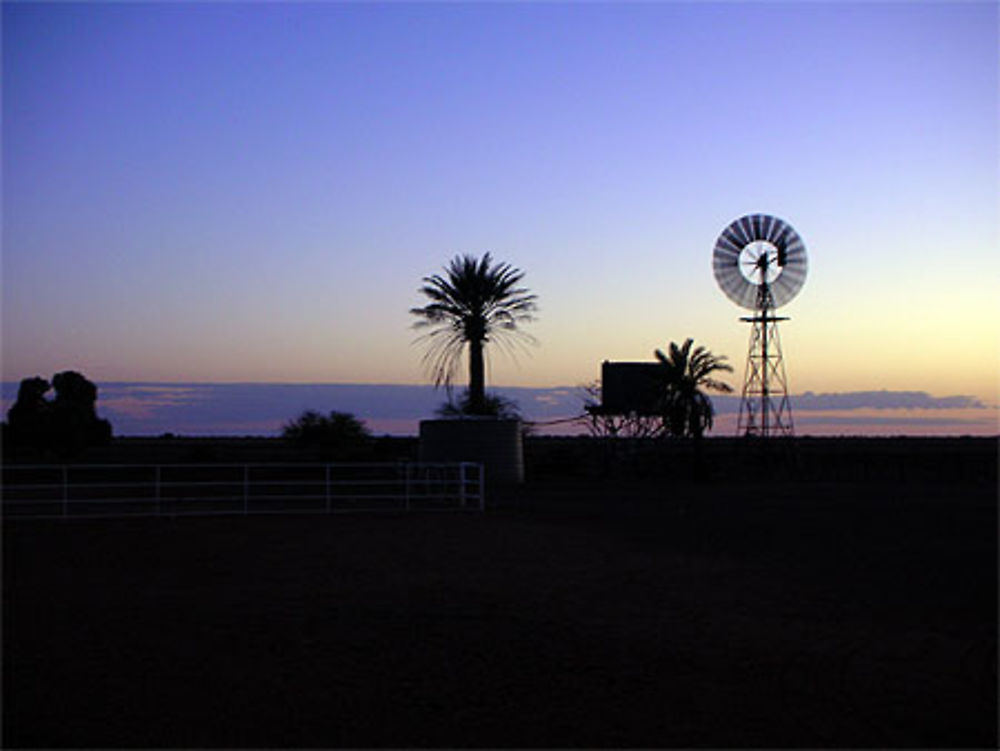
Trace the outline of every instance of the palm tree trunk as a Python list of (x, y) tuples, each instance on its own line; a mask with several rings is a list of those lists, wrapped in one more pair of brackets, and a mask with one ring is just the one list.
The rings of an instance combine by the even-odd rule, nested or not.
[(485, 410), (485, 382), (483, 341), (472, 338), (469, 342), (469, 399), (470, 409), (473, 414), (483, 414)]

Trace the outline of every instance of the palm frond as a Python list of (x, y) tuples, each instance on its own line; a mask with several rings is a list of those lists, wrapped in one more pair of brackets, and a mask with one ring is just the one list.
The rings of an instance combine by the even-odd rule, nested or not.
[(688, 338), (680, 345), (671, 341), (666, 354), (660, 349), (655, 350), (655, 356), (663, 367), (664, 387), (663, 406), (669, 432), (677, 437), (685, 435), (700, 437), (706, 429), (711, 428), (715, 412), (711, 400), (702, 389), (728, 393), (733, 389), (727, 384), (710, 376), (717, 372), (732, 372), (733, 368), (726, 361), (725, 356), (716, 356), (703, 346), (695, 347), (693, 339)]

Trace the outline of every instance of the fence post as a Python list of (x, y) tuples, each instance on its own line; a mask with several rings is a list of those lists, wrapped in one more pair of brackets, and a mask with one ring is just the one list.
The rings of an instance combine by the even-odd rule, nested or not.
[(466, 462), (459, 463), (459, 494), (460, 504), (463, 509), (467, 506), (466, 491)]
[(485, 511), (485, 499), (484, 484), (485, 464), (478, 464), (478, 474), (479, 480), (478, 487), (480, 511)]
[(332, 510), (331, 495), (331, 466), (329, 463), (325, 465), (325, 487), (326, 509), (326, 513), (330, 514)]
[(156, 509), (156, 516), (161, 517), (161, 469), (159, 465), (154, 466), (154, 489)]
[(62, 495), (63, 515), (64, 519), (68, 517), (68, 507), (69, 503), (68, 494), (68, 466), (64, 465), (62, 467)]
[(408, 513), (411, 509), (411, 465), (408, 461), (403, 464), (404, 474), (404, 487), (405, 509)]
[(249, 498), (249, 465), (243, 465), (244, 472), (243, 475), (243, 489), (244, 511), (244, 515), (248, 514)]

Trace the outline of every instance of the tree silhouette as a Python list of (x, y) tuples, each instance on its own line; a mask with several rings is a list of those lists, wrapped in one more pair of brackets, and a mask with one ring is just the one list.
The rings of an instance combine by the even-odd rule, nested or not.
[(45, 395), (51, 387), (48, 381), (39, 376), (23, 379), (20, 383), (16, 401), (8, 411), (8, 437), (11, 443), (18, 446), (32, 447), (41, 450), (45, 449), (51, 421), (51, 402), (46, 399)]
[(356, 459), (364, 454), (370, 441), (370, 434), (364, 422), (349, 413), (332, 411), (326, 416), (312, 410), (304, 412), (296, 419), (285, 424), (283, 428), (283, 437), (299, 447), (317, 450), (329, 459)]
[(435, 386), (445, 385), (449, 392), (464, 352), (468, 347), (468, 414), (487, 414), (485, 387), (484, 353), (486, 345), (494, 343), (512, 352), (514, 344), (535, 340), (517, 327), (521, 324), (533, 320), (537, 297), (525, 288), (517, 286), (524, 276), (523, 272), (505, 263), (494, 263), (490, 253), (485, 253), (481, 260), (469, 255), (456, 256), (445, 269), (445, 274), (425, 277), (420, 292), (431, 301), (426, 305), (409, 311), (419, 319), (413, 326), (418, 329), (430, 329), (421, 339), (428, 345), (424, 360), (434, 378)]
[(83, 450), (88, 446), (106, 443), (111, 438), (111, 427), (109, 421), (98, 419), (96, 413), (97, 387), (80, 373), (73, 371), (65, 371), (55, 375), (51, 381), (56, 394), (52, 404), (55, 429), (53, 438), (57, 452), (66, 455), (71, 455)]
[[(63, 459), (79, 453), (88, 447), (107, 443), (112, 436), (111, 424), (106, 420), (98, 418), (96, 413), (97, 387), (80, 373), (73, 371), (63, 371), (54, 376), (51, 384), (41, 377), (22, 379), (17, 400), (8, 412), (9, 434), (12, 442), (19, 446), (31, 447), (41, 451), (52, 451)], [(55, 399), (49, 400), (44, 396), (52, 386), (55, 390)]]
[(664, 381), (663, 412), (667, 430), (675, 437), (692, 437), (699, 441), (705, 431), (713, 425), (714, 409), (710, 399), (702, 389), (727, 393), (733, 391), (729, 385), (711, 377), (714, 373), (722, 371), (732, 372), (733, 368), (724, 361), (726, 356), (716, 356), (702, 346), (692, 349), (693, 340), (689, 338), (680, 346), (673, 342), (669, 345), (669, 355), (657, 349), (655, 355), (664, 368)]

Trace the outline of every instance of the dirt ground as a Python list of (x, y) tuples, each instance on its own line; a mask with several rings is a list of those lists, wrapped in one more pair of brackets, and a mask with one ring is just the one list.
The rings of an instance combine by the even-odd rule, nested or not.
[(580, 481), (527, 486), (505, 498), (514, 506), (481, 514), (437, 514), (7, 522), (4, 526), (3, 743), (10, 747), (894, 747), (997, 747), (997, 499), (994, 485), (825, 484), (664, 486)]

